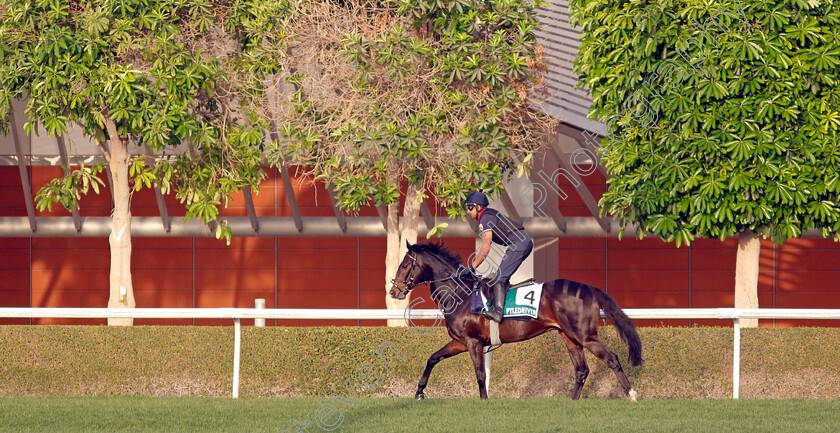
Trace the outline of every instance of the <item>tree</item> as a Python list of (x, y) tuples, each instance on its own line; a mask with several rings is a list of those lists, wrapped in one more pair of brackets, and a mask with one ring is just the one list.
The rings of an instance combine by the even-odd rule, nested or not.
[(574, 0), (572, 17), (581, 29), (581, 46), (575, 64), (583, 85), (588, 86), (594, 101), (589, 115), (606, 122), (611, 132), (601, 143), (612, 179), (601, 201), (604, 212), (638, 225), (640, 233), (657, 235), (678, 245), (690, 243), (695, 237), (739, 237), (736, 277), (736, 307), (758, 307), (756, 291), (758, 270), (759, 236), (779, 244), (815, 229), (825, 238), (840, 232), (838, 197), (840, 190), (840, 148), (836, 139), (840, 121), (840, 10), (835, 2), (817, 0), (763, 1), (644, 2)]
[[(24, 127), (28, 134), (41, 127), (50, 135), (63, 134), (70, 123), (76, 123), (99, 144), (111, 172), (110, 182), (114, 195), (113, 224), (110, 239), (111, 255), (109, 307), (135, 307), (131, 275), (131, 216), (129, 206), (130, 190), (156, 186), (166, 192), (173, 190), (188, 209), (187, 216), (200, 218), (206, 223), (216, 220), (219, 205), (244, 185), (256, 187), (265, 174), (258, 166), (263, 142), (262, 123), (247, 122), (247, 110), (238, 109), (235, 102), (247, 102), (235, 83), (227, 80), (226, 65), (233, 65), (241, 50), (229, 41), (248, 37), (241, 22), (226, 17), (235, 15), (239, 2), (206, 0), (79, 0), (69, 1), (43, 0), (5, 0), (0, 7), (0, 124), (7, 129), (12, 99), (26, 99), (26, 113), (32, 121)], [(102, 167), (81, 167), (64, 178), (54, 180), (38, 193), (38, 207), (44, 209), (58, 202), (69, 209), (78, 204), (79, 196), (103, 183), (97, 176)], [(160, 159), (153, 167), (144, 156), (132, 156), (128, 150), (129, 143), (148, 146)], [(174, 147), (187, 143), (191, 153), (176, 155)], [(223, 224), (217, 226), (217, 236), (230, 236)], [(109, 324), (129, 324), (133, 321), (109, 319)]]
[[(315, 1), (299, 3), (302, 12), (282, 24), (285, 33), (296, 36), (283, 41), (280, 71), (274, 82), (289, 84), (286, 102), (269, 114), (279, 127), (279, 138), (272, 147), (274, 164), (297, 164), (332, 188), (342, 208), (352, 213), (371, 203), (387, 206), (387, 239), (386, 282), (394, 275), (407, 241), (416, 243), (419, 210), (428, 190), (437, 196), (454, 218), (465, 214), (460, 205), (470, 189), (480, 188), (492, 194), (501, 190), (503, 180), (543, 144), (554, 122), (535, 108), (545, 66), (533, 32), (537, 27), (536, 1), (397, 0), (393, 1)], [(403, 229), (399, 230), (399, 202), (403, 183), (406, 187)], [(398, 302), (385, 295), (388, 308), (403, 308), (409, 300)]]

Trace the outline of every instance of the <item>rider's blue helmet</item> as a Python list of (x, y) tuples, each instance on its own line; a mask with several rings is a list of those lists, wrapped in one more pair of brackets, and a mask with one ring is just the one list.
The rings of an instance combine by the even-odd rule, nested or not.
[(483, 192), (479, 191), (473, 191), (466, 197), (465, 205), (479, 205), (485, 207), (489, 205), (489, 201), (487, 197)]

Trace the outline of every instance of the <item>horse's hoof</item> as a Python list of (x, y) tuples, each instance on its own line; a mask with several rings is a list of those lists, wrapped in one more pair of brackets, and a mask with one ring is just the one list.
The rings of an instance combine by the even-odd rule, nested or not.
[(628, 393), (628, 395), (629, 399), (633, 402), (637, 402), (637, 398), (638, 394), (635, 390), (631, 389)]
[(419, 401), (425, 399), (425, 395), (423, 393), (419, 393), (415, 395), (415, 399)]

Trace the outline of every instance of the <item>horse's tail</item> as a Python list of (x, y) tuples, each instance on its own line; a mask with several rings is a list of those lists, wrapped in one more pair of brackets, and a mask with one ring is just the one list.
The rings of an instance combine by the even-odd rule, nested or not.
[(616, 301), (598, 288), (592, 287), (592, 289), (600, 306), (604, 311), (608, 319), (612, 320), (616, 327), (620, 337), (628, 345), (629, 351), (629, 360), (633, 366), (641, 365), (643, 361), (641, 353), (642, 347), (640, 339), (635, 326), (631, 319), (624, 313)]

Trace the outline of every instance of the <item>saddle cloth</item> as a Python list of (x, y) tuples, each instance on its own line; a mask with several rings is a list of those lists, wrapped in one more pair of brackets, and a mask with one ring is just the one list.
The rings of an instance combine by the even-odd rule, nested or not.
[[(531, 284), (514, 288), (507, 291), (505, 300), (504, 317), (516, 318), (522, 320), (526, 320), (529, 318), (537, 318), (540, 301), (543, 287), (543, 283), (531, 283)], [(480, 314), (491, 306), (483, 290), (475, 290), (470, 297), (470, 313), (475, 314)]]

